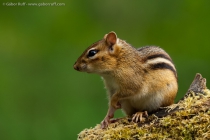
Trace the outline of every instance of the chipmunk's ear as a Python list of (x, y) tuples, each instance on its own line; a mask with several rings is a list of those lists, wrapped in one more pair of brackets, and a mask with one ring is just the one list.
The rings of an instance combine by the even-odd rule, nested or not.
[(116, 33), (112, 31), (112, 32), (109, 33), (104, 36), (104, 38), (109, 46), (112, 45), (116, 44), (117, 42), (117, 37)]

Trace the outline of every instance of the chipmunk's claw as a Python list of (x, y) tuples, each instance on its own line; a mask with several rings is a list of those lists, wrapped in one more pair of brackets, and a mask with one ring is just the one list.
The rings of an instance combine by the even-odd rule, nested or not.
[(101, 123), (101, 128), (103, 129), (107, 128), (110, 123), (110, 120), (107, 116)]
[(145, 117), (148, 117), (148, 115), (147, 111), (143, 111), (145, 112), (138, 112), (133, 115), (132, 120), (134, 122), (140, 122), (144, 119), (142, 118), (144, 114)]

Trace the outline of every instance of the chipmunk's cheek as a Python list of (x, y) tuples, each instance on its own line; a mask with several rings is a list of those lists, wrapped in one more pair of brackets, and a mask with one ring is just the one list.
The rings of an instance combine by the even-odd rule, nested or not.
[(93, 73), (94, 72), (94, 68), (90, 65), (89, 64), (86, 68), (86, 72), (89, 73)]

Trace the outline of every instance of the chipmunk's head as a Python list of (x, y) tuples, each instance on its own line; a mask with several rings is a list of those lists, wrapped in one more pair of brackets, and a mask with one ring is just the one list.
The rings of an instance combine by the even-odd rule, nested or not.
[(106, 34), (103, 39), (93, 44), (85, 50), (75, 63), (74, 65), (74, 69), (79, 71), (91, 73), (95, 73), (102, 74), (110, 72), (116, 67), (117, 63), (117, 59), (122, 49), (119, 42), (120, 42), (120, 39), (118, 39), (116, 34), (115, 32), (111, 32), (107, 34)]

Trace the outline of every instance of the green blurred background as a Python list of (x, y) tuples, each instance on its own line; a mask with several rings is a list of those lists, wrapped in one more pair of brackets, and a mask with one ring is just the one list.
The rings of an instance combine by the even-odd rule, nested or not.
[[(94, 42), (102, 38), (107, 33), (114, 30), (118, 35), (118, 37), (137, 47), (148, 45), (158, 45), (165, 49), (172, 57), (178, 71), (179, 85), (179, 91), (176, 100), (182, 97), (187, 90), (197, 72), (201, 73), (207, 80), (210, 80), (209, 52), (210, 48), (209, 44), (210, 38), (210, 0), (204, 0), (195, 1), (189, 0), (175, 0), (171, 1), (161, 0), (134, 0), (128, 1), (114, 0), (98, 1), (94, 0), (84, 1), (74, 1), (62, 0), (57, 2), (65, 3), (65, 6), (46, 6), (42, 7), (32, 6), (3, 6), (3, 2), (1, 2), (0, 11), (0, 101), (0, 140), (59, 140), (76, 139), (79, 132), (85, 128), (93, 127), (103, 119), (107, 110), (107, 105), (106, 92), (102, 81), (98, 75), (77, 72), (73, 68), (73, 64), (85, 49)], [(123, 116), (120, 109), (115, 117)], [(43, 2), (55, 2), (49, 0), (43, 1), (36, 1), (36, 3)], [(23, 1), (11, 1), (14, 3)]]

